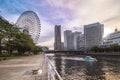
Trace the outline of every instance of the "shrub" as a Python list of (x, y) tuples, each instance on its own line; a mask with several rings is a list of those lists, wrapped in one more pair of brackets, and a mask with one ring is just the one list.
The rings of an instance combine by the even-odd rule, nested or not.
[(11, 55), (7, 53), (3, 53), (5, 54), (0, 54), (0, 57), (10, 57)]

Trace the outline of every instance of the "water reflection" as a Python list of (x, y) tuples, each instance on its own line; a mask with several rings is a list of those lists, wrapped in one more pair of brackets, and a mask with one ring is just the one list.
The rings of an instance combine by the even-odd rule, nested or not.
[[(98, 61), (91, 62), (89, 61), (84, 61), (76, 59), (69, 59), (71, 58), (70, 56), (66, 57), (66, 60), (64, 56), (64, 59), (63, 56), (55, 56), (53, 59), (57, 70), (60, 74), (64, 80), (119, 80), (120, 78), (120, 59), (115, 57), (96, 57)], [(78, 58), (83, 58), (85, 56), (81, 56)], [(79, 57), (75, 57), (77, 58)]]

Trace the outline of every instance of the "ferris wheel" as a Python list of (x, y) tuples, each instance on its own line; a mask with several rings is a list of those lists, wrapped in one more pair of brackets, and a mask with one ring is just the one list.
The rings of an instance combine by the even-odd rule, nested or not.
[(40, 35), (40, 33), (41, 27), (39, 18), (35, 12), (31, 11), (25, 11), (25, 13), (24, 11), (18, 19), (16, 23), (17, 26), (20, 30), (21, 31), (25, 33), (26, 34), (30, 35), (34, 42), (37, 43), (38, 39)]

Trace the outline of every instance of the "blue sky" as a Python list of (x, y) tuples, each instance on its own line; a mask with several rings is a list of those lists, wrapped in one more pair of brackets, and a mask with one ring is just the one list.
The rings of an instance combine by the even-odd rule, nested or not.
[(101, 22), (105, 27), (105, 32), (104, 30), (105, 35), (106, 35), (111, 32), (113, 32), (115, 28), (116, 28), (120, 29), (120, 8), (119, 3), (120, 5), (120, 0), (0, 0), (0, 15), (1, 15), (5, 18), (11, 22), (16, 23), (16, 22), (18, 18), (24, 11), (31, 10), (35, 12), (36, 12), (40, 19), (41, 25), (41, 34), (39, 40), (39, 44), (43, 46), (47, 46), (51, 48), (51, 49), (53, 48), (54, 38), (54, 25), (56, 24), (60, 24), (62, 27), (62, 42), (63, 40), (63, 31), (67, 29), (75, 31), (82, 31), (83, 33), (83, 25), (84, 25), (97, 22)]

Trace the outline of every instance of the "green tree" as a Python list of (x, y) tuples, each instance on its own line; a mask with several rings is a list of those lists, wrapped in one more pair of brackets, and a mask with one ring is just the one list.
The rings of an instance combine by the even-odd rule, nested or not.
[(2, 39), (6, 37), (7, 36), (6, 31), (8, 23), (8, 21), (7, 21), (1, 17), (0, 18), (0, 54), (2, 50)]
[(41, 48), (38, 46), (34, 46), (33, 50), (32, 50), (34, 54), (38, 54), (38, 52), (42, 52), (42, 48)]
[(30, 52), (34, 49), (35, 45), (35, 44), (32, 39), (29, 35), (22, 33), (20, 33), (16, 35), (16, 39), (14, 41), (14, 49), (15, 49), (20, 53), (18, 54), (22, 54), (26, 52)]
[[(1, 30), (0, 28), (1, 32), (0, 30), (2, 36), (0, 40), (2, 41), (2, 39), (6, 40), (4, 41), (6, 45), (7, 47), (8, 52), (9, 54), (12, 53), (12, 48), (13, 50), (12, 46), (13, 48), (13, 42), (11, 42), (15, 39), (15, 35), (18, 33), (20, 33), (19, 29), (16, 27), (14, 27), (14, 25), (9, 23), (9, 22), (1, 18)], [(6, 41), (7, 42), (5, 42), (5, 41)]]
[(110, 44), (110, 49), (111, 51), (116, 52), (120, 51), (120, 46), (117, 44), (112, 44), (111, 46)]
[(98, 46), (93, 46), (91, 49), (91, 51), (98, 52), (100, 50)]
[(0, 54), (2, 49), (1, 46), (2, 41), (4, 38), (4, 46), (5, 44), (4, 48), (5, 50), (5, 47), (9, 54), (12, 54), (13, 51), (16, 51), (20, 54), (22, 54), (26, 52), (31, 52), (32, 51), (36, 53), (42, 50), (40, 49), (42, 48), (37, 47), (30, 36), (26, 34), (21, 32), (17, 27), (14, 27), (16, 26), (12, 24), (0, 17)]

